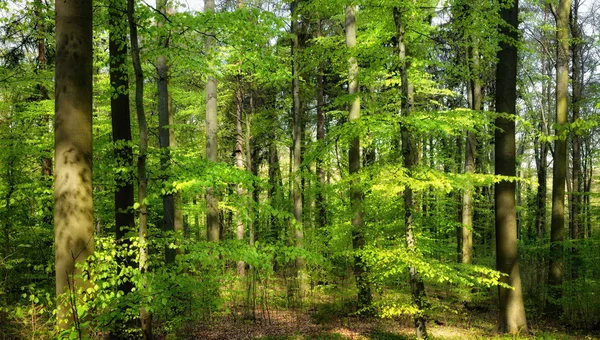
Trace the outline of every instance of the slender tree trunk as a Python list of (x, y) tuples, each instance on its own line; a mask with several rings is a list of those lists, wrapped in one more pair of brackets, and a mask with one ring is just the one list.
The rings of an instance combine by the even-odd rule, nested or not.
[[(354, 259), (354, 274), (358, 291), (358, 308), (359, 312), (364, 309), (370, 307), (372, 300), (371, 291), (366, 264), (362, 256), (361, 252), (365, 245), (363, 213), (363, 194), (360, 186), (359, 177), (352, 180), (350, 191), (350, 196), (352, 216), (352, 244), (355, 252)], [(349, 60), (348, 79), (348, 83), (349, 95), (353, 97), (350, 108), (348, 119), (350, 123), (357, 121), (360, 117), (360, 107), (359, 84), (358, 78), (359, 72), (358, 63), (356, 58), (353, 54), (355, 50), (356, 42), (356, 10), (354, 5), (347, 5), (345, 9), (345, 33), (346, 45), (350, 54)], [(349, 151), (349, 172), (350, 176), (355, 175), (359, 172), (361, 166), (360, 147), (360, 138), (356, 136), (352, 139)]]
[(552, 195), (551, 237), (549, 267), (547, 312), (552, 315), (561, 314), (562, 308), (557, 300), (562, 296), (562, 286), (564, 265), (563, 260), (563, 252), (565, 209), (564, 199), (567, 164), (567, 154), (566, 139), (563, 135), (567, 126), (569, 76), (568, 72), (569, 56), (569, 16), (571, 4), (571, 0), (560, 0), (557, 9), (553, 10), (555, 16), (557, 33), (556, 34), (557, 48), (556, 71), (556, 124), (555, 135), (563, 138), (557, 138), (555, 142)]
[[(243, 143), (244, 138), (242, 126), (243, 112), (243, 93), (241, 80), (238, 78), (238, 87), (235, 94), (236, 96), (236, 140), (234, 153), (235, 157), (236, 167), (241, 170), (244, 170)], [(236, 218), (237, 219), (236, 238), (240, 241), (244, 239), (244, 225), (241, 214), (238, 211)], [(245, 275), (245, 262), (240, 260), (237, 264), (237, 269), (238, 275), (243, 276)], [(239, 183), (236, 187), (237, 195), (242, 197), (245, 193), (241, 185)]]
[[(133, 159), (131, 143), (132, 139), (130, 118), (129, 95), (129, 83), (125, 60), (127, 56), (127, 23), (125, 19), (126, 11), (126, 2), (122, 0), (111, 0), (109, 8), (109, 24), (110, 28), (109, 39), (110, 66), (109, 70), (111, 86), (114, 92), (111, 96), (112, 135), (115, 146), (115, 157), (118, 167), (133, 168)], [(133, 183), (128, 172), (124, 174), (117, 174), (115, 194), (115, 236), (118, 246), (123, 248), (121, 252), (130, 247), (131, 242), (127, 236), (128, 232), (133, 231), (135, 221), (133, 208), (134, 196)], [(117, 255), (119, 273), (125, 267), (132, 266), (132, 260), (127, 256)], [(123, 280), (119, 287), (125, 294), (131, 292), (132, 284), (130, 280)]]
[[(407, 56), (405, 42), (405, 29), (403, 17), (403, 13), (396, 7), (393, 8), (393, 14), (395, 23), (398, 46), (398, 56), (400, 64), (401, 86), (401, 112), (405, 117), (409, 117), (413, 108), (413, 88), (408, 79), (408, 72), (409, 64), (407, 60)], [(411, 289), (412, 299), (417, 311), (414, 317), (414, 321), (417, 339), (427, 338), (426, 322), (424, 314), (424, 301), (425, 293), (424, 284), (419, 275), (417, 268), (409, 267), (409, 282)], [(405, 225), (405, 234), (407, 249), (411, 252), (416, 252), (416, 239), (414, 229), (414, 210), (413, 191), (410, 186), (406, 186), (404, 193)], [(401, 125), (402, 151), (402, 155), (404, 159), (404, 165), (410, 174), (417, 165), (418, 161), (418, 151), (411, 132), (406, 125)]]
[[(169, 125), (170, 112), (169, 114), (168, 69), (167, 60), (165, 55), (159, 55), (157, 59), (156, 69), (158, 78), (157, 82), (158, 88), (158, 105), (159, 127), (159, 142), (161, 150), (160, 162), (163, 182), (168, 183), (170, 179), (168, 173), (170, 169), (171, 159), (170, 153), (171, 129)], [(175, 211), (174, 198), (172, 193), (166, 193), (162, 195), (163, 207), (163, 222), (162, 229), (164, 233), (174, 230), (175, 220)], [(162, 50), (168, 48), (169, 42), (168, 35), (164, 32), (160, 32), (163, 28), (165, 23), (165, 18), (160, 15), (157, 25), (159, 30), (159, 46)], [(168, 264), (173, 263), (175, 259), (175, 250), (165, 245), (165, 262)], [(167, 16), (167, 0), (157, 0), (156, 7), (163, 15)]]
[[(45, 6), (42, 0), (35, 0), (35, 10), (37, 30), (37, 48), (38, 54), (37, 59), (38, 63), (37, 67), (37, 71), (42, 71), (46, 69), (45, 29), (43, 21), (45, 17)], [(46, 189), (51, 191), (52, 187), (53, 162), (51, 155), (51, 150), (45, 149), (42, 161), (42, 175), (44, 180), (43, 182)], [(42, 204), (42, 222), (49, 228), (53, 225), (53, 201), (50, 199), (45, 199)], [(49, 94), (47, 89), (43, 83), (38, 84), (39, 94), (40, 95), (39, 100), (49, 100)], [(42, 124), (44, 124), (45, 128), (51, 130), (49, 127), (50, 118), (48, 114), (44, 114), (42, 117)]]
[(54, 197), (56, 293), (58, 298), (57, 322), (59, 327), (64, 329), (74, 325), (79, 328), (78, 314), (68, 316), (68, 311), (72, 309), (77, 298), (75, 291), (85, 287), (86, 282), (82, 282), (75, 264), (84, 262), (94, 251), (94, 238), (92, 186), (92, 1), (58, 1), (55, 8), (56, 20), (55, 151), (55, 184)]
[[(217, 84), (216, 79), (213, 75), (209, 75), (206, 87), (206, 157), (211, 162), (216, 163), (218, 159), (217, 130)], [(212, 242), (219, 242), (220, 236), (219, 210), (218, 205), (218, 198), (213, 188), (209, 188), (206, 195), (207, 213), (207, 239)], [(214, 0), (204, 0), (204, 8), (207, 13), (213, 14), (215, 4)], [(213, 39), (209, 34), (207, 37), (207, 50), (212, 51)]]
[[(317, 144), (324, 143), (325, 133), (324, 104), (324, 86), (323, 67), (320, 63), (317, 70), (316, 82), (317, 88)], [(318, 157), (316, 165), (316, 170), (319, 182), (319, 189), (317, 190), (316, 203), (318, 213), (317, 224), (322, 229), (327, 223), (327, 212), (324, 193), (326, 181), (326, 174), (322, 164), (323, 162), (322, 157)], [(322, 36), (322, 24), (319, 17), (317, 20), (317, 39)]]
[[(577, 250), (578, 243), (576, 241), (583, 238), (581, 213), (582, 201), (583, 181), (581, 161), (581, 146), (580, 137), (577, 133), (577, 131), (573, 131), (571, 136), (572, 148), (572, 189), (570, 206), (571, 208), (570, 220), (571, 230), (571, 238), (574, 242), (572, 253), (573, 258), (572, 271), (573, 278), (576, 278), (580, 275), (578, 270), (581, 264)], [(571, 47), (572, 55), (572, 116), (571, 123), (576, 124), (580, 117), (581, 105), (583, 94), (582, 67), (582, 40), (581, 28), (578, 20), (579, 0), (574, 0), (570, 21), (573, 43)]]
[[(295, 240), (297, 248), (303, 248), (304, 238), (303, 221), (302, 182), (301, 170), (302, 156), (302, 121), (300, 97), (298, 62), (299, 44), (299, 38), (298, 7), (301, 0), (293, 0), (291, 6), (292, 25), (291, 23), (292, 39), (292, 84), (293, 106), (293, 191), (293, 212), (296, 222), (294, 230)], [(307, 289), (306, 268), (305, 259), (299, 255), (296, 259), (296, 267), (298, 278), (299, 297), (302, 298), (305, 294)]]
[[(516, 210), (515, 197), (516, 183), (512, 181), (505, 180), (495, 184), (495, 213), (496, 235), (496, 266), (498, 271), (507, 275), (502, 277), (500, 281), (509, 285), (514, 289), (498, 287), (499, 297), (499, 317), (498, 330), (502, 333), (508, 333), (515, 334), (526, 328), (526, 319), (522, 293), (521, 282), (518, 259)], [(498, 62), (496, 72), (496, 112), (515, 115), (516, 111), (517, 57), (517, 48), (513, 43), (501, 42), (498, 54)], [(495, 123), (495, 175), (516, 177), (515, 120), (504, 117), (497, 117)], [(508, 25), (501, 25), (501, 32), (515, 41), (519, 38), (516, 30), (518, 25), (518, 1), (514, 1), (511, 6), (502, 8), (500, 12), (502, 18)]]
[[(146, 156), (148, 140), (148, 131), (144, 107), (144, 75), (140, 60), (140, 52), (137, 33), (137, 24), (135, 18), (135, 5), (134, 0), (127, 0), (127, 12), (130, 31), (130, 35), (133, 69), (134, 67), (136, 89), (135, 98), (135, 106), (140, 139), (139, 144), (139, 151), (137, 162), (138, 198), (139, 208), (138, 219), (139, 254), (138, 267), (141, 273), (145, 274), (148, 268), (148, 252), (147, 239), (148, 235), (147, 218), (147, 206), (146, 202), (147, 188)], [(143, 340), (148, 340), (153, 338), (152, 333), (152, 314), (148, 312), (145, 308), (140, 308), (140, 320)]]
[[(472, 263), (473, 253), (473, 223), (474, 209), (473, 194), (474, 192), (473, 187), (465, 190), (463, 197), (462, 224), (462, 254), (461, 263), (468, 264)], [(482, 94), (482, 86), (479, 77), (479, 58), (477, 45), (470, 49), (471, 55), (471, 61), (467, 61), (471, 64), (471, 76), (470, 85), (471, 99), (470, 103), (471, 109), (477, 111), (481, 110)], [(474, 174), (476, 169), (475, 164), (477, 139), (473, 132), (469, 131), (467, 133), (465, 152), (465, 173), (470, 174)], [(473, 44), (478, 44), (475, 38)]]

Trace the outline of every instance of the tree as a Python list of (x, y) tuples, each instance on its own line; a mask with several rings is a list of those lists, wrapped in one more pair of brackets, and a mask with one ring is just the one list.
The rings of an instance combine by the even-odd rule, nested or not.
[[(521, 282), (518, 259), (516, 207), (515, 197), (516, 184), (513, 180), (504, 179), (495, 184), (496, 263), (496, 269), (506, 275), (500, 279), (503, 283), (512, 287), (498, 286), (500, 312), (498, 328), (499, 332), (515, 334), (526, 328), (526, 319), (522, 293)], [(503, 4), (500, 13), (505, 23), (501, 23), (500, 30), (505, 37), (501, 42), (498, 54), (498, 62), (496, 70), (496, 110), (499, 114), (495, 121), (495, 175), (516, 177), (515, 122), (516, 104), (517, 64), (518, 60), (516, 43), (519, 39), (517, 30), (518, 24), (518, 1), (510, 1)]]
[(556, 101), (556, 118), (553, 175), (551, 228), (550, 249), (548, 284), (549, 288), (547, 306), (547, 312), (552, 315), (561, 314), (561, 308), (557, 300), (562, 296), (562, 284), (564, 267), (563, 258), (564, 247), (562, 243), (564, 239), (565, 206), (564, 201), (567, 162), (566, 127), (567, 129), (569, 74), (568, 70), (569, 62), (569, 16), (571, 5), (571, 0), (560, 0), (557, 8), (551, 7), (556, 23), (557, 56), (556, 61), (556, 87), (555, 91)]
[[(583, 87), (584, 83), (582, 77), (583, 46), (584, 46), (582, 31), (579, 21), (580, 0), (574, 0), (569, 23), (573, 41), (571, 45), (572, 69), (572, 95), (571, 102), (572, 114), (570, 124), (576, 124), (580, 123), (581, 109), (583, 101)], [(571, 240), (578, 240), (583, 238), (581, 211), (582, 205), (583, 180), (581, 156), (581, 139), (579, 135), (579, 131), (576, 130), (571, 132), (572, 155), (572, 192), (569, 196)], [(578, 257), (577, 244), (576, 242), (573, 248), (573, 262), (572, 270), (574, 279), (579, 275), (578, 270), (581, 262)]]
[[(130, 242), (127, 233), (134, 230), (134, 213), (133, 209), (134, 195), (134, 190), (129, 171), (133, 166), (133, 158), (131, 145), (132, 139), (131, 132), (129, 98), (129, 81), (126, 67), (127, 49), (126, 35), (127, 31), (126, 10), (126, 3), (121, 0), (111, 0), (109, 10), (109, 27), (110, 81), (114, 92), (111, 97), (112, 136), (114, 144), (117, 166), (127, 169), (124, 173), (118, 174), (116, 179), (115, 202), (115, 236), (118, 245), (129, 251)], [(132, 290), (131, 280), (124, 280), (120, 287), (126, 295)], [(121, 267), (130, 266), (130, 258), (121, 254), (118, 256)]]
[[(138, 267), (141, 273), (145, 274), (148, 268), (148, 247), (147, 243), (148, 229), (147, 221), (148, 219), (148, 213), (146, 201), (147, 191), (147, 175), (146, 164), (148, 141), (148, 130), (144, 108), (144, 75), (140, 60), (140, 50), (138, 41), (137, 26), (135, 18), (135, 5), (134, 0), (127, 0), (127, 15), (130, 32), (132, 63), (134, 68), (136, 89), (135, 98), (135, 106), (139, 132), (139, 152), (137, 160), (138, 205), (139, 203), (138, 226), (139, 258)], [(140, 320), (143, 340), (152, 339), (152, 314), (148, 312), (145, 308), (140, 308)]]
[[(213, 75), (209, 75), (206, 87), (206, 156), (209, 161), (215, 163), (217, 162), (217, 98), (217, 84), (216, 79)], [(218, 198), (212, 188), (208, 188), (206, 193), (207, 215), (207, 240), (214, 242), (218, 242), (220, 237)], [(214, 13), (214, 0), (204, 0), (204, 11), (210, 14)], [(211, 51), (213, 43), (213, 37), (209, 34), (206, 40), (207, 50)]]
[[(409, 63), (407, 60), (407, 56), (405, 40), (405, 25), (402, 10), (394, 6), (393, 13), (396, 31), (398, 60), (400, 64), (401, 88), (401, 112), (403, 116), (410, 117), (413, 109), (414, 101), (414, 89), (408, 78), (408, 71)], [(413, 302), (417, 310), (414, 317), (414, 321), (417, 338), (427, 338), (426, 323), (423, 310), (424, 306), (423, 300), (425, 293), (423, 280), (419, 276), (418, 270), (414, 265), (409, 267), (409, 282)], [(404, 206), (405, 238), (408, 251), (412, 252), (416, 252), (416, 238), (414, 228), (414, 211), (413, 190), (410, 185), (406, 185), (404, 192)], [(415, 144), (414, 137), (407, 126), (404, 123), (401, 128), (402, 153), (404, 165), (408, 172), (412, 172), (417, 165), (418, 159), (418, 151)]]
[[(303, 218), (302, 179), (301, 175), (302, 153), (302, 137), (303, 133), (300, 94), (298, 55), (300, 47), (299, 44), (299, 35), (300, 33), (298, 19), (299, 14), (298, 9), (301, 0), (294, 0), (291, 4), (291, 18), (292, 46), (291, 50), (292, 56), (292, 94), (293, 108), (292, 106), (293, 120), (292, 136), (293, 142), (293, 186), (292, 190), (293, 206), (293, 213), (295, 220), (294, 234), (296, 248), (302, 248), (304, 240)], [(299, 296), (301, 298), (305, 295), (307, 288), (306, 275), (305, 271), (306, 267), (305, 259), (301, 256), (297, 256), (295, 265), (297, 273)]]
[[(361, 252), (365, 246), (363, 212), (363, 195), (358, 176), (352, 180), (350, 191), (351, 209), (352, 217), (351, 221), (352, 229), (352, 244), (355, 252), (354, 259), (354, 274), (358, 291), (358, 310), (361, 311), (366, 308), (370, 307), (372, 299), (366, 264), (362, 257)], [(359, 72), (358, 62), (354, 55), (356, 44), (356, 12), (355, 5), (347, 5), (345, 9), (345, 33), (346, 45), (350, 55), (348, 59), (348, 92), (351, 97), (351, 101), (348, 119), (349, 122), (356, 122), (360, 117)], [(360, 138), (356, 136), (352, 138), (348, 155), (349, 169), (350, 176), (357, 176), (361, 166), (360, 147)]]
[(92, 1), (58, 1), (56, 5), (56, 60), (55, 125), (55, 184), (54, 197), (56, 293), (58, 298), (58, 308), (57, 321), (60, 328), (68, 328), (75, 316), (69, 314), (70, 308), (67, 304), (71, 301), (66, 294), (77, 296), (76, 291), (85, 285), (76, 266), (84, 262), (94, 251), (94, 236), (92, 190)]

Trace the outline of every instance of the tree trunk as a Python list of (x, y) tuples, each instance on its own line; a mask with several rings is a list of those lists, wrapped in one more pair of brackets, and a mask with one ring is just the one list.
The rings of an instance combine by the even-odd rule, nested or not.
[[(518, 261), (517, 230), (515, 195), (516, 185), (514, 181), (501, 181), (495, 185), (496, 260), (497, 270), (507, 275), (502, 277), (500, 281), (509, 285), (514, 289), (498, 287), (499, 297), (499, 317), (498, 330), (502, 333), (508, 333), (515, 334), (526, 328), (526, 320)], [(498, 54), (498, 62), (496, 72), (496, 112), (513, 115), (516, 111), (517, 57), (517, 48), (513, 43), (501, 42)], [(495, 123), (495, 174), (505, 176), (516, 176), (515, 120), (504, 117), (497, 117)], [(515, 41), (518, 39), (517, 29), (518, 23), (518, 1), (514, 1), (510, 7), (500, 9), (501, 17), (508, 25), (501, 25), (501, 32)]]
[(56, 20), (55, 151), (55, 182), (54, 197), (56, 293), (58, 298), (57, 325), (64, 330), (74, 324), (81, 331), (77, 315), (67, 316), (70, 309), (76, 307), (71, 304), (70, 293), (76, 294), (77, 290), (85, 287), (86, 282), (82, 282), (78, 275), (81, 271), (75, 268), (75, 264), (84, 262), (94, 251), (94, 237), (92, 187), (92, 7), (91, 1), (58, 1), (55, 8)]
[(563, 135), (567, 126), (569, 76), (568, 72), (569, 56), (569, 16), (571, 0), (560, 0), (557, 9), (553, 10), (556, 22), (557, 59), (556, 66), (556, 124), (555, 135), (563, 137), (555, 139), (552, 196), (551, 235), (548, 284), (549, 286), (547, 306), (547, 312), (555, 316), (562, 313), (562, 307), (558, 302), (562, 295), (562, 286), (564, 265), (563, 260), (563, 252), (565, 209), (564, 201), (567, 160), (566, 139)]
[[(244, 140), (242, 127), (243, 103), (243, 93), (241, 80), (238, 78), (236, 93), (236, 140), (234, 153), (235, 157), (236, 167), (241, 170), (244, 170), (243, 149), (243, 140)], [(236, 217), (237, 221), (236, 238), (241, 241), (244, 239), (244, 225), (241, 214), (238, 212)], [(239, 276), (245, 276), (245, 262), (240, 260), (237, 264), (237, 271)], [(243, 196), (245, 193), (241, 185), (237, 184), (236, 191), (238, 196)]]
[[(401, 112), (403, 116), (409, 117), (413, 108), (413, 88), (408, 79), (408, 72), (409, 64), (407, 61), (407, 56), (405, 42), (405, 29), (403, 17), (403, 13), (395, 6), (393, 12), (398, 45), (397, 50), (400, 65), (401, 85)], [(411, 289), (412, 299), (417, 311), (414, 317), (414, 321), (416, 332), (416, 337), (419, 339), (428, 337), (426, 327), (426, 322), (424, 314), (424, 301), (425, 293), (424, 284), (419, 275), (417, 268), (409, 267), (409, 282)], [(410, 252), (416, 252), (416, 239), (414, 231), (414, 210), (413, 191), (411, 187), (407, 185), (404, 191), (405, 227), (405, 236), (407, 248)], [(404, 165), (410, 175), (418, 162), (418, 151), (411, 132), (407, 126), (403, 124), (401, 127), (402, 151)]]
[[(352, 243), (355, 254), (354, 257), (354, 274), (358, 291), (358, 310), (359, 312), (371, 306), (372, 298), (370, 285), (365, 261), (363, 260), (361, 252), (365, 245), (363, 213), (363, 195), (358, 177), (351, 181), (350, 193), (352, 220), (351, 219), (352, 231)], [(353, 54), (355, 50), (356, 42), (356, 9), (352, 4), (345, 7), (345, 33), (346, 45), (350, 54), (349, 60), (348, 79), (348, 85), (349, 95), (353, 97), (350, 108), (348, 119), (350, 123), (354, 122), (360, 118), (360, 102), (358, 77), (359, 73), (358, 63), (356, 58)], [(361, 167), (360, 146), (360, 138), (356, 136), (352, 139), (349, 151), (349, 176), (357, 175)]]
[[(461, 263), (468, 264), (472, 263), (473, 253), (473, 217), (474, 215), (473, 188), (469, 188), (465, 190), (463, 197), (462, 224), (462, 254)], [(473, 46), (470, 50), (471, 54), (471, 60), (466, 62), (471, 63), (471, 78), (470, 82), (471, 102), (470, 100), (471, 109), (477, 111), (481, 110), (482, 92), (481, 80), (479, 78), (479, 58), (477, 46)], [(467, 134), (465, 150), (465, 174), (474, 174), (476, 169), (475, 165), (476, 149), (477, 140), (474, 132), (468, 131)], [(474, 45), (478, 43), (475, 38), (473, 40)]]
[[(125, 60), (127, 56), (127, 24), (125, 18), (126, 3), (122, 0), (111, 0), (109, 8), (109, 43), (110, 65), (109, 71), (111, 86), (114, 92), (111, 96), (112, 139), (115, 145), (115, 157), (118, 167), (124, 167), (128, 169), (133, 168), (133, 158), (131, 144), (132, 139), (130, 118), (129, 95), (129, 83)], [(128, 251), (131, 243), (126, 234), (134, 229), (134, 213), (133, 209), (134, 195), (133, 183), (128, 172), (116, 174), (115, 205), (115, 235), (117, 246), (123, 248), (119, 252)], [(132, 265), (132, 259), (127, 256), (117, 255), (118, 272)], [(126, 295), (132, 288), (131, 280), (123, 280), (119, 287)]]
[[(168, 173), (170, 169), (170, 151), (171, 129), (169, 126), (169, 116), (168, 69), (166, 56), (160, 54), (157, 59), (156, 70), (157, 68), (158, 103), (159, 129), (159, 142), (161, 150), (160, 162), (163, 182), (168, 183), (170, 179)], [(163, 220), (162, 231), (166, 233), (174, 230), (175, 220), (175, 211), (174, 198), (172, 193), (166, 193), (162, 195), (163, 207)], [(165, 32), (161, 32), (164, 26), (165, 20), (164, 16), (159, 16), (159, 20), (157, 24), (159, 31), (159, 46), (162, 50), (168, 48), (169, 40), (168, 36)], [(173, 263), (175, 259), (175, 250), (165, 245), (165, 262), (168, 264)], [(164, 15), (167, 15), (167, 0), (157, 0), (156, 5), (157, 10)]]
[[(324, 87), (323, 66), (319, 64), (316, 77), (317, 93), (317, 143), (319, 144), (324, 143), (325, 133), (324, 104)], [(316, 164), (316, 170), (319, 182), (319, 189), (317, 190), (316, 203), (318, 213), (317, 224), (322, 229), (327, 223), (327, 212), (324, 193), (326, 181), (326, 174), (322, 164), (322, 157), (318, 157)], [(319, 17), (317, 20), (317, 39), (322, 36), (322, 24)]]
[[(218, 158), (217, 133), (217, 83), (214, 76), (210, 74), (206, 87), (206, 157), (211, 162), (216, 163)], [(219, 242), (220, 236), (219, 210), (218, 205), (218, 198), (213, 188), (209, 188), (206, 195), (207, 213), (207, 239), (212, 242)], [(204, 0), (204, 8), (206, 13), (213, 14), (215, 5), (214, 0)], [(210, 34), (207, 37), (207, 50), (212, 51), (213, 39)]]
[[(581, 213), (582, 201), (582, 187), (583, 181), (581, 161), (581, 146), (580, 137), (576, 131), (573, 131), (571, 136), (572, 146), (572, 186), (571, 201), (569, 205), (571, 209), (570, 219), (571, 231), (571, 238), (574, 242), (572, 252), (573, 261), (572, 268), (572, 273), (574, 279), (580, 275), (578, 269), (581, 264), (577, 250), (578, 243), (576, 241), (583, 238)], [(581, 29), (579, 22), (578, 23), (579, 0), (574, 0), (570, 23), (573, 42), (571, 47), (572, 55), (572, 116), (571, 123), (576, 124), (580, 117), (581, 106), (583, 94), (582, 67), (582, 46), (583, 48)]]
[[(134, 0), (128, 0), (127, 5), (127, 12), (130, 31), (130, 36), (133, 68), (134, 68), (136, 88), (135, 99), (135, 105), (140, 139), (139, 146), (139, 152), (137, 160), (137, 178), (138, 182), (139, 224), (138, 232), (139, 242), (139, 257), (138, 268), (143, 275), (148, 270), (148, 253), (147, 238), (148, 234), (147, 219), (147, 205), (145, 201), (147, 193), (146, 155), (148, 140), (148, 131), (144, 107), (144, 78), (143, 71), (140, 60), (140, 52), (137, 34), (137, 24), (135, 18), (135, 5)], [(148, 312), (145, 308), (140, 308), (140, 320), (143, 340), (148, 340), (153, 338), (152, 333), (152, 314)]]
[[(292, 191), (293, 201), (293, 212), (296, 222), (294, 230), (295, 240), (297, 248), (303, 248), (304, 239), (303, 224), (302, 178), (301, 174), (302, 152), (302, 122), (298, 65), (299, 41), (298, 7), (301, 0), (294, 0), (291, 4), (291, 12), (292, 22), (291, 26), (292, 38), (292, 80), (293, 112), (293, 174), (293, 187)], [(296, 262), (299, 296), (301, 299), (305, 294), (307, 289), (306, 274), (306, 265), (304, 257), (298, 256)]]

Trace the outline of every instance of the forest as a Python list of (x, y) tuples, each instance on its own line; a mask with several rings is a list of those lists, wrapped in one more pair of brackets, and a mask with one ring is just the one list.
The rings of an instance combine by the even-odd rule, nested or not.
[(600, 2), (590, 0), (176, 0), (1, 0), (0, 7), (0, 339), (8, 339), (450, 339), (589, 339), (600, 338), (600, 219), (599, 160), (600, 126)]

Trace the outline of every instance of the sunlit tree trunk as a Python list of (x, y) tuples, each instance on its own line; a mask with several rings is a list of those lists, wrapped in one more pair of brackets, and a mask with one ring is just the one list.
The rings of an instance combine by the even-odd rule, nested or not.
[[(213, 75), (209, 75), (206, 87), (206, 157), (211, 162), (216, 163), (218, 155), (217, 136), (217, 83), (216, 79)], [(212, 242), (219, 242), (220, 236), (219, 209), (218, 206), (218, 197), (214, 192), (213, 188), (209, 188), (206, 195), (207, 213), (207, 239)], [(210, 14), (214, 13), (214, 8), (215, 4), (214, 0), (204, 0), (204, 8), (205, 12)], [(209, 33), (206, 43), (208, 51), (212, 51), (213, 39)]]
[(562, 286), (564, 266), (563, 254), (564, 250), (563, 244), (564, 238), (565, 206), (565, 185), (567, 166), (567, 152), (565, 131), (567, 126), (569, 76), (568, 72), (569, 56), (569, 16), (571, 4), (571, 0), (560, 0), (557, 8), (553, 8), (556, 24), (557, 55), (556, 64), (556, 123), (555, 134), (557, 138), (555, 142), (553, 173), (550, 253), (548, 282), (549, 288), (548, 292), (547, 313), (554, 315), (561, 314), (562, 308), (557, 300), (562, 296)]
[[(366, 264), (361, 253), (365, 245), (363, 213), (363, 193), (360, 187), (360, 182), (359, 178), (354, 178), (351, 183), (350, 192), (351, 208), (352, 218), (351, 222), (352, 228), (352, 244), (355, 252), (354, 259), (354, 274), (358, 291), (358, 311), (370, 307), (372, 299), (370, 286)], [(348, 119), (350, 123), (357, 121), (360, 117), (359, 72), (358, 63), (356, 57), (354, 56), (356, 44), (356, 10), (354, 5), (347, 5), (345, 9), (345, 33), (346, 45), (350, 54), (349, 60), (348, 79), (348, 93), (352, 97)], [(358, 175), (361, 166), (360, 147), (360, 138), (356, 135), (351, 141), (348, 158), (349, 162), (349, 176)]]
[[(236, 105), (236, 133), (234, 154), (236, 167), (242, 171), (244, 168), (243, 146), (244, 136), (242, 127), (243, 111), (243, 92), (241, 79), (238, 79), (237, 84), (237, 88), (235, 93)], [(237, 219), (236, 236), (237, 240), (243, 240), (245, 229), (241, 214), (238, 211), (236, 218)], [(245, 275), (245, 262), (240, 260), (237, 264), (237, 269), (238, 275), (243, 276)], [(239, 183), (236, 188), (237, 194), (242, 197), (245, 193), (245, 192)]]
[(78, 295), (74, 293), (85, 284), (78, 276), (79, 272), (74, 265), (83, 262), (94, 252), (94, 238), (92, 186), (92, 1), (57, 1), (55, 10), (56, 16), (55, 137), (55, 184), (54, 197), (56, 293), (58, 298), (57, 324), (61, 328), (67, 328), (77, 321), (77, 315), (68, 316), (74, 300), (68, 297)]
[[(501, 282), (509, 285), (513, 288), (498, 287), (499, 297), (499, 317), (498, 330), (503, 333), (515, 334), (526, 328), (526, 319), (522, 293), (521, 282), (518, 259), (516, 207), (515, 197), (516, 185), (514, 181), (503, 180), (495, 185), (496, 264), (496, 269), (507, 275), (500, 278)], [(496, 72), (496, 112), (511, 115), (516, 114), (517, 56), (517, 46), (512, 42), (501, 41), (498, 53), (498, 62)], [(495, 175), (516, 177), (515, 120), (500, 115), (495, 121)], [(501, 12), (501, 17), (508, 25), (501, 25), (500, 29), (503, 34), (517, 41), (519, 36), (516, 30), (518, 23), (518, 1), (513, 1), (511, 7), (502, 7)]]
[[(405, 39), (405, 27), (403, 15), (399, 8), (394, 7), (393, 12), (398, 45), (397, 50), (400, 65), (401, 87), (401, 112), (403, 116), (409, 117), (413, 108), (413, 97), (414, 89), (408, 78), (408, 71), (409, 65), (407, 58)], [(409, 267), (409, 282), (411, 289), (412, 299), (417, 311), (414, 317), (414, 321), (417, 338), (427, 338), (426, 322), (424, 314), (424, 302), (425, 292), (423, 280), (420, 277), (417, 268)], [(416, 239), (414, 229), (414, 205), (413, 190), (408, 184), (404, 190), (405, 228), (405, 236), (407, 248), (411, 252), (416, 252)], [(418, 160), (418, 151), (412, 133), (404, 123), (401, 127), (402, 149), (402, 153), (404, 165), (409, 173), (417, 166)]]
[[(468, 264), (472, 263), (473, 255), (473, 218), (474, 214), (473, 187), (465, 190), (463, 197), (462, 224), (462, 253), (461, 263)], [(481, 110), (482, 96), (482, 87), (480, 77), (478, 48), (476, 39), (472, 39), (475, 46), (469, 49), (471, 54), (469, 63), (471, 64), (471, 77), (469, 89), (471, 93), (471, 99), (470, 101), (471, 109), (477, 111)], [(476, 146), (477, 142), (476, 137), (474, 132), (468, 130), (467, 134), (465, 150), (465, 173), (470, 174), (475, 174), (475, 168)]]

